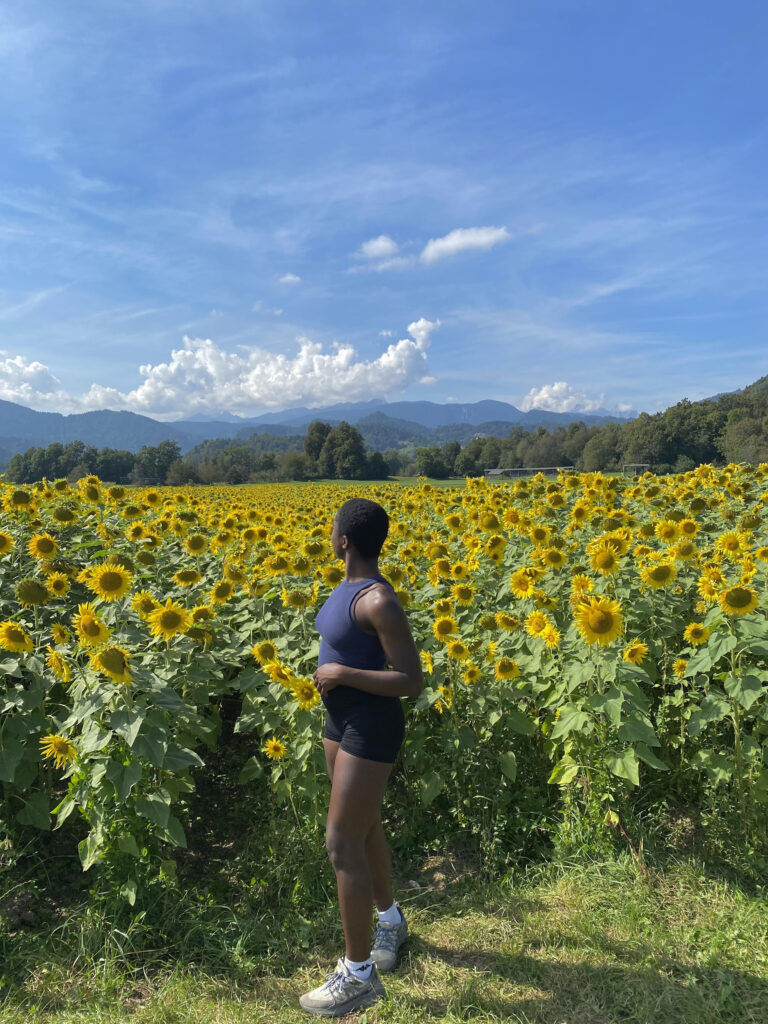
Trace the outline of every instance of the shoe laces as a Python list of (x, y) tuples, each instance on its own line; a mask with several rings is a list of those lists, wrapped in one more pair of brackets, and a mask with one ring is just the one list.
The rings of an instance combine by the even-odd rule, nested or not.
[(341, 970), (335, 970), (326, 975), (323, 987), (328, 989), (329, 993), (336, 994), (341, 988), (346, 976)]
[(395, 951), (397, 946), (397, 926), (387, 926), (380, 922), (377, 925), (374, 937), (374, 948), (384, 949), (388, 951)]

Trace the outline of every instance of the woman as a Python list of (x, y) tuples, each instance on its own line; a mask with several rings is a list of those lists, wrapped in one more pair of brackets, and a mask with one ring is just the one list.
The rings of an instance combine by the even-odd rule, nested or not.
[[(311, 1014), (335, 1017), (369, 1005), (386, 994), (378, 973), (393, 970), (398, 950), (407, 936), (407, 923), (393, 898), (390, 855), (380, 816), (383, 794), (404, 734), (404, 718), (400, 697), (418, 695), (423, 688), (420, 659), (404, 611), (390, 584), (378, 572), (378, 558), (389, 528), (387, 512), (373, 500), (354, 498), (342, 504), (333, 521), (331, 541), (335, 555), (345, 562), (345, 576), (319, 611), (315, 622), (321, 638), (315, 684), (327, 709), (323, 746), (332, 786), (326, 828), (326, 848), (335, 871), (346, 950), (324, 984), (300, 997), (300, 1005)], [(370, 936), (371, 910), (375, 901), (379, 920), (372, 943)]]

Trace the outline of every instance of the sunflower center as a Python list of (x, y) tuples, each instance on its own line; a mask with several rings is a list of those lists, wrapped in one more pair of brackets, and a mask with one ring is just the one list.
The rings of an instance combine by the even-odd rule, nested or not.
[(95, 618), (87, 618), (81, 622), (81, 631), (86, 635), (90, 637), (96, 637), (100, 635), (101, 629), (101, 625)]
[(40, 553), (47, 554), (51, 553), (55, 551), (55, 544), (51, 539), (42, 537), (37, 540), (36, 545), (37, 549)]
[(590, 628), (594, 633), (601, 634), (608, 633), (614, 625), (614, 618), (610, 611), (603, 609), (591, 609), (588, 614), (588, 620)]
[(652, 579), (657, 582), (664, 582), (670, 577), (671, 571), (669, 566), (660, 565), (651, 569), (649, 574)]
[(615, 555), (609, 550), (602, 550), (596, 557), (596, 564), (599, 569), (607, 569), (612, 568), (615, 563)]
[(18, 627), (12, 626), (7, 626), (5, 632), (6, 639), (11, 643), (16, 644), (22, 644), (25, 640), (25, 634)]
[(124, 581), (122, 575), (115, 571), (108, 571), (103, 573), (100, 579), (100, 585), (103, 591), (108, 592), (117, 592), (122, 586)]
[(726, 596), (727, 603), (732, 607), (737, 608), (746, 607), (750, 602), (752, 598), (751, 592), (744, 588), (736, 586), (727, 591)]
[(116, 674), (121, 674), (125, 671), (126, 665), (126, 658), (122, 651), (116, 648), (112, 647), (103, 652), (100, 657), (100, 662), (105, 669)]
[(178, 612), (173, 609), (165, 609), (160, 616), (160, 624), (163, 629), (172, 630), (178, 629), (182, 621), (182, 617)]

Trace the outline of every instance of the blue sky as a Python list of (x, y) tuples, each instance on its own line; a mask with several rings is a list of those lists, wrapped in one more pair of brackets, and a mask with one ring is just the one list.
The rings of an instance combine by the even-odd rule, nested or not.
[(0, 8), (0, 398), (55, 412), (124, 407), (163, 419), (224, 410), (247, 415), (290, 406), (375, 398), (471, 401), (488, 398), (561, 410), (656, 409), (745, 385), (768, 372), (768, 60), (768, 8), (763, 2), (524, 0), (457, 2), (300, 0), (23, 0)]

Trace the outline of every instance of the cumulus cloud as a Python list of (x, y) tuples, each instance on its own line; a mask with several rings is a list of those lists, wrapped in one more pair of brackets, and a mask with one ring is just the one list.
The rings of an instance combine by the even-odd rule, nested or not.
[(509, 240), (510, 236), (506, 227), (475, 227), (456, 229), (439, 238), (432, 239), (426, 244), (419, 257), (421, 262), (429, 264), (465, 251), (484, 251)]
[(382, 234), (363, 243), (355, 255), (359, 258), (369, 260), (382, 260), (394, 256), (398, 251), (398, 245), (393, 239), (386, 235)]
[(597, 399), (591, 399), (586, 393), (575, 391), (566, 381), (557, 381), (553, 384), (531, 389), (520, 404), (520, 408), (524, 411), (539, 409), (552, 412), (591, 412), (601, 407), (603, 402), (603, 394)]
[(429, 386), (434, 385), (437, 381), (436, 377), (429, 375), (427, 375), (420, 378), (418, 382), (420, 384)]
[(94, 383), (84, 395), (71, 395), (62, 390), (59, 382), (43, 364), (0, 352), (0, 397), (36, 408), (50, 408), (73, 413), (97, 409), (123, 409), (167, 419), (199, 413), (213, 413), (223, 408), (246, 415), (259, 410), (303, 403), (311, 407), (346, 401), (359, 401), (397, 392), (425, 376), (430, 335), (440, 323), (422, 318), (408, 325), (408, 336), (390, 344), (375, 359), (361, 360), (352, 345), (335, 343), (327, 353), (321, 344), (300, 336), (298, 353), (293, 357), (252, 346), (241, 346), (237, 353), (224, 351), (211, 340), (183, 338), (183, 347), (173, 350), (167, 362), (140, 365), (141, 385), (128, 392)]
[(60, 381), (49, 371), (48, 367), (38, 361), (30, 361), (20, 355), (13, 355), (0, 349), (0, 399), (16, 402), (25, 405), (30, 404), (42, 398), (46, 400), (62, 394)]
[(298, 275), (288, 272), (281, 276), (279, 280), (279, 284), (291, 285), (295, 285), (300, 283), (302, 279)]

